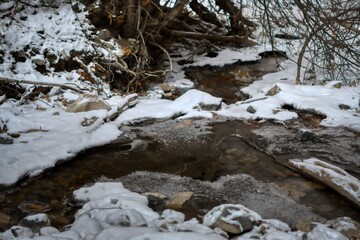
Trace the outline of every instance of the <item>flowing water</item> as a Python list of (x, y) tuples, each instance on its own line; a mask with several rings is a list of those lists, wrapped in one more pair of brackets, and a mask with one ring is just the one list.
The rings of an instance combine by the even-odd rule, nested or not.
[[(126, 140), (89, 150), (81, 154), (71, 161), (60, 164), (37, 179), (30, 179), (3, 192), (0, 196), (0, 231), (16, 223), (29, 213), (47, 212), (54, 226), (60, 228), (70, 223), (77, 208), (71, 205), (71, 195), (74, 190), (101, 177), (117, 178), (139, 170), (143, 170), (178, 174), (206, 181), (213, 181), (221, 176), (240, 173), (246, 173), (261, 181), (276, 183), (285, 190), (297, 201), (311, 207), (320, 215), (330, 219), (342, 216), (348, 216), (360, 221), (360, 215), (357, 209), (347, 201), (329, 189), (312, 181), (308, 180), (276, 162), (273, 158), (251, 146), (245, 140), (249, 133), (251, 126), (240, 121), (228, 121), (224, 122), (212, 123), (210, 127), (210, 133), (201, 136), (191, 141), (179, 142), (173, 142), (168, 145), (156, 138), (140, 136), (134, 140)], [(233, 92), (226, 99), (233, 102), (236, 97), (235, 85), (228, 88)], [(233, 73), (233, 82), (240, 81)], [(246, 66), (241, 65), (241, 70)], [(207, 88), (204, 84), (203, 89)]]

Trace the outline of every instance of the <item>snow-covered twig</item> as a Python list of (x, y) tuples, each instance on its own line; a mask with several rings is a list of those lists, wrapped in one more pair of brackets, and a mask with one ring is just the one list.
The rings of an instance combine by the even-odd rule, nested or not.
[(41, 85), (44, 86), (55, 86), (63, 88), (72, 90), (80, 93), (84, 93), (84, 91), (80, 89), (70, 86), (63, 84), (58, 83), (42, 82), (35, 81), (29, 80), (19, 80), (2, 77), (0, 77), (0, 81), (5, 82), (15, 83), (20, 84), (20, 83), (25, 84)]

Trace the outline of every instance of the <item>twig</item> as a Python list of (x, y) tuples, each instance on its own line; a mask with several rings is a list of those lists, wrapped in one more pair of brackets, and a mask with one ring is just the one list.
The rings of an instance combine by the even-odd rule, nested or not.
[(80, 89), (76, 88), (66, 85), (58, 83), (43, 82), (28, 80), (20, 80), (12, 79), (8, 78), (0, 77), (0, 81), (5, 82), (15, 83), (20, 84), (20, 83), (27, 84), (39, 85), (46, 86), (55, 86), (63, 88), (72, 90), (80, 93), (84, 93), (84, 91)]

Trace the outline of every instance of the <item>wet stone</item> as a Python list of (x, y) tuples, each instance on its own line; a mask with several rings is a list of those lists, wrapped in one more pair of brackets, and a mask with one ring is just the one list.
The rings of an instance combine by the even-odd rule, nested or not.
[(10, 216), (9, 216), (5, 214), (0, 212), (0, 228), (9, 224), (11, 219)]
[(36, 232), (35, 233), (39, 232), (41, 228), (45, 227), (50, 226), (50, 221), (46, 214), (37, 214), (35, 215), (31, 215), (24, 218), (20, 221), (20, 225), (24, 227), (26, 227), (32, 230), (32, 232)]
[(42, 213), (50, 211), (51, 208), (50, 208), (49, 204), (37, 201), (23, 201), (18, 205), (18, 209), (22, 211), (21, 212), (26, 214), (31, 213)]
[(302, 142), (310, 141), (315, 139), (316, 138), (316, 134), (308, 130), (304, 129), (300, 129), (296, 134), (296, 139)]

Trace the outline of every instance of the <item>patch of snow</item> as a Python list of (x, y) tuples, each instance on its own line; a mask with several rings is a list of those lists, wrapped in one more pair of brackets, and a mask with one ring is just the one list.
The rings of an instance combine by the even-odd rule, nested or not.
[[(20, 134), (20, 136), (13, 139), (13, 144), (4, 145), (0, 145), (1, 158), (0, 159), (0, 184), (7, 185), (13, 184), (20, 178), (30, 174), (36, 175), (46, 168), (53, 167), (58, 160), (65, 160), (75, 156), (78, 152), (91, 147), (103, 145), (116, 139), (121, 133), (117, 126), (112, 123), (104, 123), (103, 119), (107, 117), (108, 112), (104, 110), (76, 113), (68, 113), (59, 107), (51, 108), (44, 110), (38, 110), (35, 104), (18, 106), (13, 103), (8, 101), (0, 106), (0, 113), (2, 124), (6, 125), (8, 134)], [(82, 126), (81, 124), (84, 120), (96, 118), (95, 122), (89, 126)]]
[(195, 56), (194, 58), (195, 62), (191, 64), (188, 65), (191, 66), (203, 66), (207, 65), (214, 66), (224, 66), (228, 64), (232, 64), (237, 62), (240, 61), (244, 62), (251, 61), (255, 61), (261, 59), (261, 58), (258, 54), (260, 53), (257, 48), (250, 48), (234, 49), (226, 48), (222, 50), (221, 50), (215, 58), (213, 58), (205, 56)]

